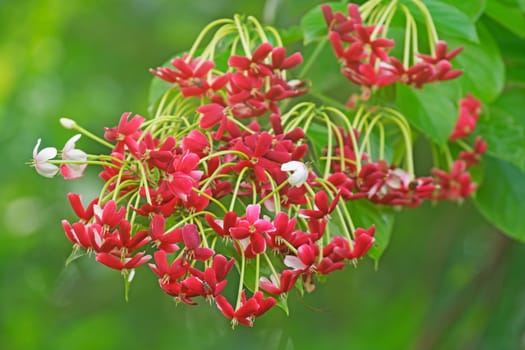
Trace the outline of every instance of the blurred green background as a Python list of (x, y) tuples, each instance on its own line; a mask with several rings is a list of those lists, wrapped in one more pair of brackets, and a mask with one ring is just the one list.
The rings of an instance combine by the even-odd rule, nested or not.
[[(71, 250), (62, 230), (59, 220), (73, 217), (64, 196), (70, 191), (79, 192), (88, 197), (99, 185), (94, 168), (89, 171), (84, 181), (76, 182), (42, 178), (26, 165), (37, 138), (42, 137), (44, 145), (60, 147), (72, 134), (59, 126), (58, 117), (67, 116), (100, 135), (103, 127), (115, 125), (121, 113), (128, 110), (147, 116), (147, 94), (151, 77), (147, 68), (158, 66), (175, 53), (187, 49), (202, 27), (211, 20), (241, 12), (264, 17), (280, 28), (296, 25), (303, 14), (320, 1), (277, 1), (277, 11), (268, 11), (274, 1), (265, 1), (143, 0), (113, 1), (91, 0), (0, 0), (0, 156), (3, 160), (0, 177), (0, 349), (172, 349), (185, 346), (190, 349), (330, 349), (525, 349), (525, 280), (523, 270), (525, 246), (503, 237), (478, 214), (471, 203), (430, 205), (399, 213), (390, 244), (377, 269), (369, 259), (360, 262), (357, 269), (350, 268), (336, 273), (314, 293), (303, 298), (290, 294), (290, 317), (276, 310), (257, 320), (254, 329), (240, 327), (232, 331), (227, 320), (212, 306), (177, 306), (159, 290), (155, 277), (145, 267), (139, 270), (127, 304), (124, 300), (122, 280), (118, 273), (88, 259), (79, 259), (65, 269), (64, 263)], [(82, 139), (79, 146), (97, 152), (96, 146)]]

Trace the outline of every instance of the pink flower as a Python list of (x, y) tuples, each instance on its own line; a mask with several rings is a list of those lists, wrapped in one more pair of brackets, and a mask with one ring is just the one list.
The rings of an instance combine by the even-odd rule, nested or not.
[[(76, 141), (80, 140), (81, 134), (76, 134), (67, 141), (62, 151), (62, 159), (67, 161), (69, 160), (74, 161), (85, 162), (87, 159), (87, 154), (83, 151), (75, 148)], [(60, 169), (62, 176), (66, 179), (76, 179), (82, 177), (85, 170), (88, 164), (61, 164)]]
[[(257, 204), (252, 204), (247, 207), (246, 212), (246, 216), (238, 220), (238, 221), (235, 227), (230, 228), (231, 237), (238, 240), (241, 240), (241, 243), (246, 243), (245, 252), (249, 258), (257, 254), (264, 252), (266, 248), (266, 241), (263, 235), (267, 233), (275, 230), (274, 225), (270, 222), (264, 219), (260, 219), (260, 213), (261, 207)], [(244, 240), (249, 238), (249, 244)]]
[(33, 164), (37, 172), (42, 176), (50, 178), (54, 177), (59, 170), (59, 167), (48, 162), (52, 159), (57, 156), (57, 149), (53, 147), (47, 147), (43, 149), (39, 152), (38, 149), (42, 140), (39, 138), (33, 150)]

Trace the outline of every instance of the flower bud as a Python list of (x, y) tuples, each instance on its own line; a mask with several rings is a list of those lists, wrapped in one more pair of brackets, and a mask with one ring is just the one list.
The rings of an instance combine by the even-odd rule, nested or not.
[(60, 123), (63, 127), (67, 129), (71, 129), (75, 127), (76, 126), (76, 122), (74, 120), (67, 118), (60, 118)]

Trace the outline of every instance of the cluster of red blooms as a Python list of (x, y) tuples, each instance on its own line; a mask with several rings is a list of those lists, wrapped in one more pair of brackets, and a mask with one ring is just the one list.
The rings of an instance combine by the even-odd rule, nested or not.
[(329, 29), (329, 38), (335, 54), (342, 66), (342, 74), (352, 82), (363, 87), (374, 88), (383, 87), (398, 82), (419, 88), (428, 83), (452, 79), (461, 75), (462, 71), (453, 69), (450, 61), (461, 52), (463, 48), (458, 48), (448, 52), (447, 44), (441, 40), (436, 43), (434, 55), (418, 54), (418, 62), (407, 68), (397, 57), (389, 56), (389, 52), (395, 45), (395, 41), (384, 37), (375, 38), (374, 34), (381, 32), (382, 28), (375, 25), (365, 25), (362, 20), (358, 5), (350, 3), (348, 7), (348, 15), (338, 12), (334, 14), (329, 5), (323, 5), (322, 9), (325, 20)]
[[(198, 59), (177, 58), (171, 63), (178, 69), (160, 68), (152, 72), (179, 87), (185, 97), (206, 97), (212, 102), (197, 108), (200, 129), (186, 129), (179, 141), (172, 136), (157, 137), (147, 128), (144, 118), (124, 113), (116, 127), (105, 129), (105, 139), (115, 143), (111, 152), (112, 162), (103, 167), (100, 177), (105, 181), (109, 199), (95, 199), (84, 208), (78, 195), (69, 194), (70, 202), (79, 220), (71, 224), (64, 220), (63, 226), (68, 238), (77, 247), (95, 253), (97, 261), (113, 269), (121, 270), (127, 279), (135, 268), (153, 259), (150, 268), (158, 276), (161, 289), (181, 302), (194, 305), (198, 296), (214, 301), (221, 312), (235, 324), (251, 325), (254, 319), (276, 304), (276, 298), (289, 292), (300, 278), (306, 290), (313, 291), (315, 274), (328, 274), (365, 255), (373, 243), (374, 228), (356, 228), (353, 234), (335, 235), (327, 233), (328, 219), (339, 203), (340, 193), (330, 188), (323, 189), (317, 178), (301, 161), (308, 149), (303, 130), (298, 127), (284, 133), (277, 101), (302, 94), (301, 83), (285, 81), (284, 71), (303, 61), (299, 52), (286, 58), (284, 48), (265, 43), (257, 48), (251, 58), (235, 55), (229, 59), (230, 72), (214, 77), (207, 76), (214, 64)], [(234, 306), (221, 294), (227, 282), (227, 277), (236, 261), (241, 271), (251, 259), (261, 274), (257, 285), (241, 287)], [(238, 118), (267, 116), (273, 130), (263, 131), (258, 119), (244, 126)], [(117, 203), (129, 196), (133, 197), (132, 205), (119, 207)], [(297, 181), (288, 174), (286, 164), (293, 165), (289, 170), (300, 175)], [(222, 204), (223, 200), (233, 203), (228, 211)]]
[[(473, 151), (460, 151), (458, 159), (454, 161), (449, 172), (439, 169), (433, 169), (432, 176), (414, 177), (401, 168), (388, 164), (385, 160), (371, 161), (366, 154), (360, 156), (368, 161), (357, 171), (353, 142), (350, 137), (344, 137), (344, 147), (337, 146), (335, 153), (339, 154), (342, 147), (345, 155), (344, 170), (335, 159), (332, 166), (335, 171), (327, 179), (339, 193), (344, 200), (352, 200), (367, 198), (371, 201), (378, 204), (406, 207), (417, 207), (425, 200), (437, 201), (442, 200), (459, 201), (471, 195), (476, 188), (468, 171), (470, 167), (477, 165), (481, 157), (487, 149), (487, 144), (479, 135), (475, 141)], [(465, 104), (465, 98), (461, 103), (460, 116), (454, 132), (462, 127)], [(359, 136), (354, 132), (357, 141)], [(472, 100), (472, 95), (466, 98)]]
[[(306, 93), (306, 82), (286, 79), (287, 71), (303, 62), (300, 52), (287, 56), (285, 48), (263, 42), (250, 53), (233, 53), (222, 71), (213, 61), (186, 55), (172, 60), (172, 66), (150, 70), (154, 74), (173, 85), (166, 94), (175, 92), (174, 103), (188, 100), (199, 103), (193, 111), (155, 118), (149, 121), (140, 116), (123, 113), (117, 126), (105, 130), (103, 143), (112, 147), (110, 155), (96, 158), (104, 166), (99, 176), (106, 182), (101, 195), (84, 206), (78, 194), (69, 194), (69, 201), (79, 220), (62, 222), (65, 233), (76, 249), (95, 254), (98, 262), (122, 272), (128, 286), (137, 267), (146, 263), (157, 276), (160, 288), (178, 301), (194, 306), (200, 296), (213, 303), (234, 324), (253, 325), (254, 319), (278, 304), (286, 309), (286, 297), (295, 285), (308, 292), (314, 291), (317, 276), (340, 270), (367, 254), (374, 244), (375, 227), (354, 227), (346, 201), (369, 200), (377, 204), (414, 207), (426, 200), (459, 200), (470, 195), (475, 189), (467, 169), (477, 163), (487, 144), (480, 138), (476, 139), (473, 151), (461, 152), (449, 171), (434, 169), (433, 176), (417, 177), (381, 159), (375, 161), (361, 150), (359, 131), (333, 128), (337, 140), (326, 153), (325, 172), (321, 177), (307, 166), (309, 150), (307, 131), (283, 116), (279, 102)], [(350, 4), (348, 18), (323, 5), (323, 12), (330, 29), (330, 39), (339, 58), (344, 61), (343, 74), (354, 82), (367, 87), (387, 85), (398, 80), (418, 86), (428, 82), (453, 78), (459, 74), (445, 64), (460, 51), (446, 54), (446, 45), (439, 44), (436, 57), (420, 56), (424, 62), (401, 73), (387, 51), (394, 43), (387, 39), (372, 39), (373, 27), (363, 25), (356, 5)], [(479, 102), (469, 95), (462, 101), (459, 120), (450, 140), (463, 139), (472, 132), (480, 111)], [(66, 150), (71, 154), (61, 161), (76, 172), (68, 178), (79, 178), (92, 157), (74, 148), (77, 135)], [(51, 160), (57, 153), (49, 148), (37, 153), (39, 142), (34, 152), (34, 165), (42, 175), (52, 177), (57, 171)], [(232, 304), (224, 293), (235, 265), (240, 278), (236, 300)], [(74, 128), (74, 122), (65, 120), (67, 127)]]

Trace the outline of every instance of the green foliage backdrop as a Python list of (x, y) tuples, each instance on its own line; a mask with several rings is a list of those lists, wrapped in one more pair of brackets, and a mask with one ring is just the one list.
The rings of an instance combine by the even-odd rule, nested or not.
[[(313, 295), (290, 297), (291, 316), (276, 312), (260, 318), (255, 329), (238, 328), (233, 332), (218, 312), (176, 304), (158, 291), (154, 275), (139, 273), (127, 304), (124, 300), (120, 275), (82, 258), (66, 268), (63, 264), (70, 251), (70, 244), (64, 237), (59, 219), (72, 216), (64, 197), (68, 191), (94, 192), (98, 182), (95, 171), (88, 170), (88, 180), (81, 183), (37, 177), (25, 163), (37, 138), (42, 137), (47, 144), (62, 144), (69, 136), (58, 124), (59, 116), (69, 116), (94, 131), (113, 125), (124, 110), (147, 115), (147, 94), (151, 77), (147, 68), (158, 66), (174, 53), (185, 50), (203, 26), (212, 19), (246, 13), (271, 20), (279, 29), (297, 25), (302, 15), (321, 1), (254, 1), (154, 0), (112, 1), (0, 0), (0, 149), (2, 162), (0, 177), (0, 349), (170, 349), (183, 346), (192, 348), (271, 349), (349, 348), (364, 349), (516, 349), (525, 347), (525, 279), (523, 275), (524, 245), (504, 237), (475, 210), (475, 204), (488, 217), (494, 215), (510, 216), (512, 227), (500, 227), (523, 239), (523, 209), (525, 183), (513, 180), (523, 178), (524, 158), (523, 148), (512, 146), (524, 141), (525, 116), (516, 114), (516, 110), (523, 110), (525, 98), (524, 9), (523, 1), (466, 1), (460, 8), (466, 15), (453, 17), (458, 21), (481, 16), (482, 26), (471, 32), (479, 37), (479, 50), (500, 51), (506, 67), (491, 66), (495, 70), (506, 70), (507, 82), (497, 72), (476, 86), (486, 103), (491, 102), (502, 88), (503, 92), (490, 107), (489, 117), (508, 121), (495, 125), (487, 122), (485, 128), (495, 128), (489, 141), (492, 156), (510, 161), (512, 166), (491, 158), (485, 165), (509, 175), (506, 179), (487, 171), (489, 185), (478, 192), (477, 203), (427, 205), (398, 213), (391, 242), (376, 268), (371, 258), (360, 263), (360, 269), (338, 272)], [(317, 79), (329, 84), (330, 73)], [(424, 162), (427, 152), (416, 155)], [(484, 39), (488, 31), (496, 40)], [(493, 210), (507, 205), (508, 211)], [(445, 27), (453, 33), (454, 25)]]

